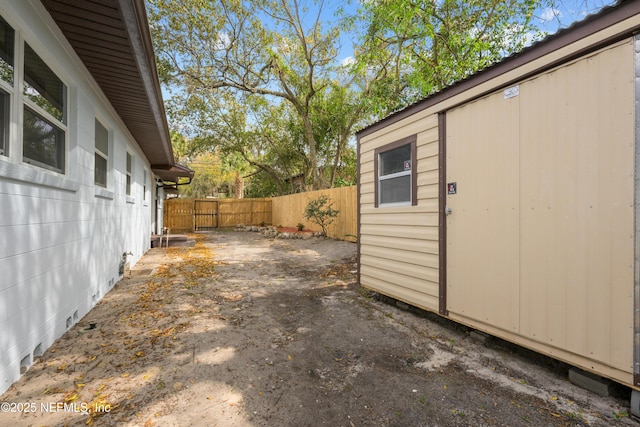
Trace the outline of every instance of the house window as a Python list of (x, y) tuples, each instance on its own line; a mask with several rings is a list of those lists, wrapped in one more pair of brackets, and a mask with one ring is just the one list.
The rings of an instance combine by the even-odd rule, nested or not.
[(0, 155), (8, 156), (9, 141), (10, 99), (14, 81), (14, 56), (15, 32), (1, 16), (0, 19)]
[(95, 184), (106, 188), (107, 186), (109, 142), (109, 137), (107, 129), (96, 119), (95, 122), (95, 163), (94, 168)]
[(416, 165), (416, 139), (415, 135), (378, 148), (375, 152), (374, 163), (374, 171), (376, 178), (376, 193), (375, 198), (376, 206), (408, 206), (417, 204)]
[(131, 196), (132, 179), (132, 158), (131, 154), (127, 152), (126, 157), (126, 194), (127, 196)]
[(26, 42), (24, 48), (24, 74), (23, 91), (24, 99), (23, 122), (23, 158), (25, 162), (62, 173), (65, 171), (65, 142), (66, 108), (66, 87), (51, 69), (40, 58)]
[(146, 169), (144, 172), (143, 191), (143, 201), (146, 201), (147, 199), (147, 192), (148, 172)]
[(10, 95), (6, 92), (0, 89), (0, 155), (8, 156), (9, 136), (9, 127)]

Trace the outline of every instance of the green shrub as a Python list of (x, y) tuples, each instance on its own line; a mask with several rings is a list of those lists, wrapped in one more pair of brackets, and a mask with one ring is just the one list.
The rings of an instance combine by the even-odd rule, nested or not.
[(305, 209), (304, 214), (305, 218), (321, 227), (323, 236), (327, 236), (327, 226), (331, 224), (340, 211), (333, 209), (333, 203), (330, 197), (322, 195), (317, 198), (309, 200)]

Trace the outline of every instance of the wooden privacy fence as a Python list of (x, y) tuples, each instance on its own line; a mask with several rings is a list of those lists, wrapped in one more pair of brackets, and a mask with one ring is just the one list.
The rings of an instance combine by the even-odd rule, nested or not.
[(315, 199), (324, 194), (331, 198), (333, 204), (333, 208), (339, 211), (338, 215), (328, 227), (327, 232), (328, 237), (336, 238), (341, 240), (356, 241), (357, 231), (356, 209), (357, 195), (357, 186), (344, 187), (300, 193), (272, 198), (272, 217), (273, 225), (282, 225), (286, 227), (296, 226), (299, 222), (305, 225), (305, 229), (310, 229), (316, 231), (321, 231), (320, 227), (309, 221), (304, 218), (304, 211), (309, 200)]
[(238, 224), (271, 224), (272, 208), (271, 199), (188, 199), (176, 198), (165, 200), (164, 207), (163, 225), (170, 229), (172, 233), (210, 230), (220, 227), (232, 227)]
[(320, 227), (304, 218), (304, 211), (309, 200), (315, 199), (324, 194), (331, 198), (333, 208), (339, 211), (338, 215), (328, 227), (327, 236), (341, 240), (356, 241), (357, 231), (356, 211), (357, 193), (357, 186), (350, 186), (337, 188), (307, 192), (272, 198), (250, 199), (185, 199), (179, 198), (166, 200), (164, 206), (164, 226), (170, 229), (172, 233), (209, 230), (221, 227), (233, 227), (238, 224), (255, 225), (262, 224), (289, 227), (296, 227), (298, 223), (304, 224), (305, 229), (321, 231)]

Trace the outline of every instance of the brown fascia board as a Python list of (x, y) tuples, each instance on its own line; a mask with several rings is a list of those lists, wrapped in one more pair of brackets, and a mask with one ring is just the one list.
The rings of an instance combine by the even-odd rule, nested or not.
[[(401, 120), (499, 76), (575, 42), (640, 13), (640, 1), (634, 0), (620, 0), (616, 5), (607, 7), (598, 13), (584, 19), (524, 49), (520, 52), (506, 58), (495, 64), (430, 96), (390, 115), (383, 119), (356, 132), (357, 139), (362, 138)], [(519, 76), (515, 79), (500, 86), (506, 87), (530, 77), (616, 42), (637, 32), (639, 28), (634, 28), (625, 30), (606, 39), (600, 40), (587, 48), (573, 52), (559, 60), (547, 64), (529, 73)], [(487, 94), (483, 93), (474, 98), (478, 98)], [(491, 93), (499, 88), (491, 88)]]
[(188, 182), (180, 185), (189, 184), (195, 175), (195, 171), (192, 170), (182, 165), (176, 163), (171, 167), (152, 167), (153, 172), (161, 179), (165, 182), (174, 182), (178, 184), (179, 178), (188, 178)]
[[(157, 148), (158, 143), (153, 143), (154, 154), (158, 155), (156, 149), (161, 148), (167, 159), (168, 164), (175, 164), (168, 126), (165, 112), (155, 59), (155, 55), (148, 22), (144, 0), (118, 0), (134, 53), (146, 91), (152, 113), (158, 128), (160, 140)], [(150, 145), (139, 141), (142, 146)]]

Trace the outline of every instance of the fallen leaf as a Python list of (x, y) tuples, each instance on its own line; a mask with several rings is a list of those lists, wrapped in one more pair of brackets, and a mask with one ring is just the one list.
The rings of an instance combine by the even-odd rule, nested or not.
[(78, 393), (73, 393), (66, 397), (65, 396), (64, 402), (66, 403), (70, 403), (76, 401), (79, 397)]

